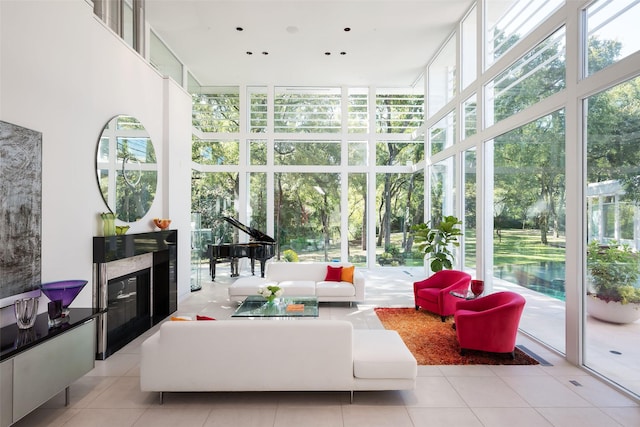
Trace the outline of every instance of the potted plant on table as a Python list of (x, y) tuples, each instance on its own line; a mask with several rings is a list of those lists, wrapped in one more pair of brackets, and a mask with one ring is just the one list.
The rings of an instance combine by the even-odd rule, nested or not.
[(640, 319), (640, 288), (636, 287), (640, 274), (640, 266), (637, 252), (633, 250), (627, 245), (621, 245), (614, 241), (607, 245), (602, 245), (594, 240), (588, 245), (587, 260), (587, 267), (589, 274), (589, 289), (587, 293), (587, 311), (592, 317), (613, 323), (630, 323)]
[(428, 276), (438, 271), (445, 269), (452, 269), (455, 258), (454, 248), (459, 247), (460, 245), (459, 237), (463, 234), (459, 227), (463, 222), (454, 216), (446, 216), (438, 224), (432, 227), (429, 222), (413, 225), (412, 230), (418, 249), (424, 252), (425, 256), (425, 271)]

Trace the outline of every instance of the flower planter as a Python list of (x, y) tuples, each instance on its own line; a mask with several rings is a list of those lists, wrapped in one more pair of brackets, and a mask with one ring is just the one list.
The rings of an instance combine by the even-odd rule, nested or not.
[(613, 301), (607, 302), (592, 295), (587, 295), (587, 313), (592, 317), (607, 322), (619, 324), (631, 323), (639, 319), (640, 319), (640, 304), (636, 303), (621, 304), (620, 302)]

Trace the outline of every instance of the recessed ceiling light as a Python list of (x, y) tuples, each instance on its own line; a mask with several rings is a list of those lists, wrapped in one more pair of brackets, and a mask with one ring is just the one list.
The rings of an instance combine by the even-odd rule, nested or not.
[(251, 55), (254, 53), (250, 51), (247, 51), (246, 53), (247, 55)]
[(240, 32), (244, 30), (242, 27), (236, 27), (236, 31), (239, 31)]
[(343, 51), (339, 53), (341, 54), (339, 55), (343, 55), (343, 56), (347, 54), (345, 51)]
[(262, 53), (263, 55), (267, 55), (270, 53), (266, 51), (263, 51)]
[(350, 27), (346, 27), (345, 26), (344, 31), (347, 32), (351, 31), (351, 28)]
[(330, 56), (331, 54), (331, 52), (326, 52), (324, 53), (326, 56)]

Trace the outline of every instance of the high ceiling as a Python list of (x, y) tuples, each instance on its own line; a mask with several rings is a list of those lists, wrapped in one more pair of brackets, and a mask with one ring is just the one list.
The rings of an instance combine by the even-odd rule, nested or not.
[(146, 18), (152, 28), (186, 66), (202, 86), (249, 84), (265, 84), (307, 86), (348, 86), (409, 87), (419, 80), (426, 65), (472, 4), (474, 0), (292, 0), (286, 1), (256, 0), (146, 0)]

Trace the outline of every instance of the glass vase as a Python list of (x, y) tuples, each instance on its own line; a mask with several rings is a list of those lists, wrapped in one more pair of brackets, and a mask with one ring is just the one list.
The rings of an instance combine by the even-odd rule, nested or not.
[(107, 237), (108, 236), (112, 236), (116, 235), (115, 222), (115, 214), (110, 212), (106, 212), (101, 214), (102, 223), (103, 227), (103, 236)]

